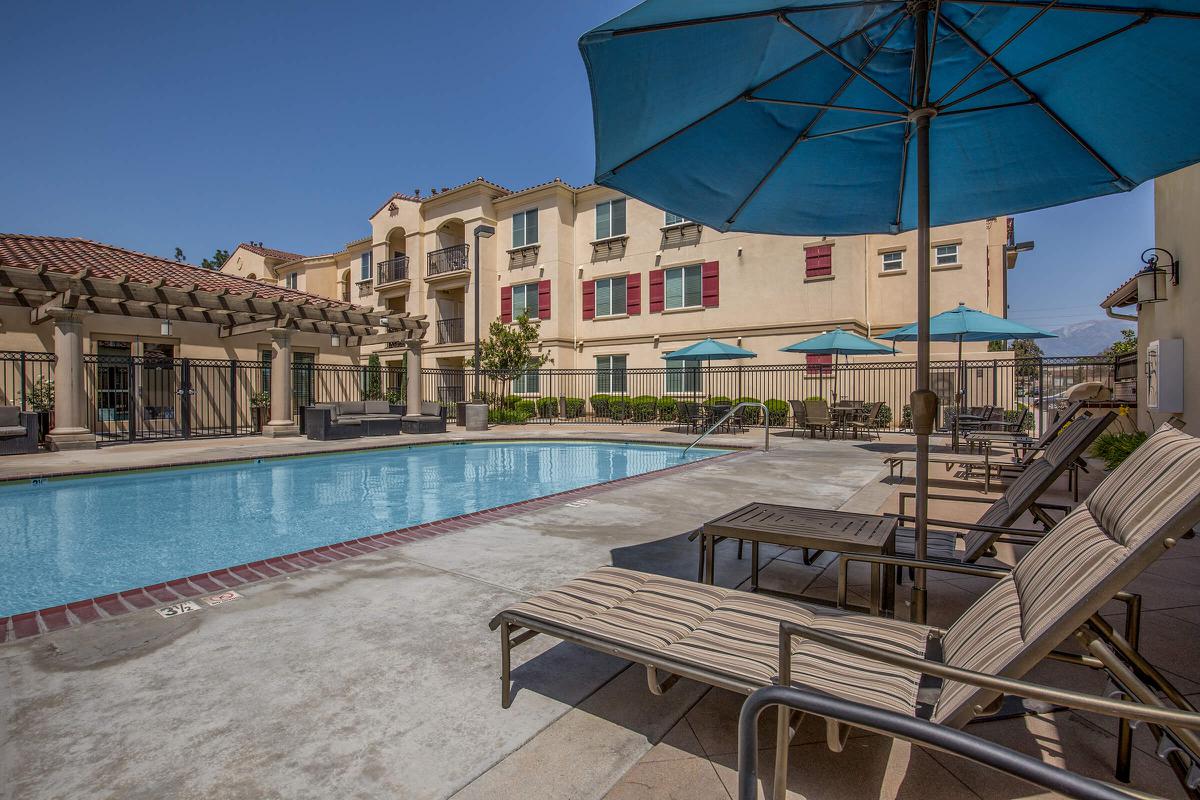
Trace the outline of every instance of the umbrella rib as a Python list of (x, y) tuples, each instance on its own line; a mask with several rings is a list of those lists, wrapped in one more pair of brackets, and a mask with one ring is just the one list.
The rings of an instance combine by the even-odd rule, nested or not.
[(913, 110), (911, 105), (873, 78), (857, 68), (835, 51), (789, 19), (786, 15), (781, 13), (776, 17), (780, 22), (798, 33), (823, 52), (832, 58), (845, 68), (864, 80), (883, 93), (903, 108), (909, 111)]
[(830, 103), (820, 103), (794, 100), (747, 96), (746, 101), (772, 104), (841, 111), (886, 116), (901, 119), (907, 119), (908, 113), (860, 107), (838, 105)]
[[(910, 124), (906, 128), (902, 143), (896, 212), (894, 227), (900, 228), (902, 221), (905, 187), (909, 155), (909, 148), (914, 127)], [(910, 60), (910, 74), (909, 97), (913, 97), (915, 93), (915, 80), (916, 48), (914, 47)], [(936, 9), (936, 13), (940, 13), (941, 1), (939, 0)], [(928, 73), (927, 71), (925, 87), (928, 87)], [(933, 39), (936, 43), (936, 26)]]
[[(1152, 17), (1148, 14), (1143, 16), (1101, 36), (1081, 44), (1050, 58), (1015, 73), (1009, 73), (997, 64), (998, 69), (1003, 73), (1005, 77), (955, 100), (941, 107), (938, 111), (944, 111), (1000, 86), (1011, 82), (1021, 87), (1018, 79), (1038, 70), (1062, 60), (1149, 22)], [(956, 30), (961, 37), (966, 35)], [(1028, 90), (1022, 90), (1029, 94)]]
[[(1003, 74), (1039, 108), (1098, 163), (1116, 179), (1123, 180), (1123, 176), (1070, 126), (1056, 114), (1032, 91), (1018, 78), (997, 62), (995, 66)], [(970, 36), (948, 20), (946, 25), (953, 31), (970, 47), (983, 56), (987, 52)]]
[[(1200, 12), (1193, 12), (1159, 8), (1149, 8), (1093, 5), (1085, 5), (1074, 3), (1052, 3), (1059, 11), (1124, 15), (1129, 16), (1146, 14), (1177, 19), (1200, 20)], [(1034, 2), (1030, 0), (954, 0), (961, 5), (1033, 8), (1044, 5), (1048, 2)]]
[(982, 69), (994, 61), (998, 55), (1046, 13), (1054, 7), (1058, 0), (1050, 0), (1050, 2), (1043, 6), (1031, 17), (994, 50), (990, 53), (948, 90), (941, 95), (934, 103), (935, 107), (940, 106), (942, 102), (978, 73)]
[(953, 116), (985, 111), (999, 110), (1011, 108), (1035, 105), (1036, 101), (1032, 98), (1005, 103), (999, 103), (985, 106), (981, 106), (964, 109), (957, 109), (940, 112), (938, 116)]
[(937, 33), (941, 18), (942, 0), (936, 0), (930, 50), (926, 63), (922, 95), (920, 99), (920, 105), (923, 107), (928, 106), (930, 81), (932, 74), (932, 67), (935, 57), (938, 39)]
[[(809, 140), (809, 134), (813, 128), (844, 92), (854, 81), (854, 73), (846, 78), (821, 109), (798, 134), (747, 195), (738, 205), (726, 221), (726, 226), (732, 226), (737, 218), (770, 178), (801, 142)], [(859, 69), (864, 69), (894, 35), (904, 21), (904, 17), (900, 17), (887, 34), (860, 62)], [(889, 114), (906, 120), (906, 116), (895, 112), (873, 112)], [(748, 100), (758, 99), (751, 96)]]
[[(694, 127), (701, 124), (725, 109), (772, 82), (819, 58), (822, 54), (817, 52), (790, 66), (725, 102), (679, 129), (654, 143), (615, 166), (602, 175), (597, 176), (598, 181), (615, 173)], [(866, 24), (838, 40), (834, 46), (839, 46), (883, 23), (900, 12), (899, 8), (883, 16)]]

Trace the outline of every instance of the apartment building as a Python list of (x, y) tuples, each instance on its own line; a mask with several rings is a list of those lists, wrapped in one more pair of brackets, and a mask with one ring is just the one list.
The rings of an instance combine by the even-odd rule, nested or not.
[[(662, 367), (662, 355), (709, 336), (732, 342), (758, 353), (755, 364), (795, 364), (798, 356), (778, 351), (787, 344), (838, 326), (872, 337), (913, 321), (916, 307), (916, 234), (794, 237), (720, 232), (597, 185), (573, 187), (557, 179), (516, 192), (481, 178), (427, 196), (394, 194), (369, 216), (371, 234), (332, 254), (305, 258), (253, 244), (237, 247), (224, 270), (340, 300), (426, 316), (432, 326), (422, 354), (424, 367), (458, 369), (472, 352), (474, 337), (474, 263), (479, 257), (481, 328), (498, 318), (509, 322), (524, 313), (540, 323), (541, 345), (557, 368)], [(1016, 263), (1011, 219), (991, 219), (934, 229), (932, 237), (932, 307), (935, 314), (961, 303), (1002, 316), (1006, 310), (1007, 271)], [(496, 227), (496, 236), (475, 241), (473, 231), (481, 224)]]

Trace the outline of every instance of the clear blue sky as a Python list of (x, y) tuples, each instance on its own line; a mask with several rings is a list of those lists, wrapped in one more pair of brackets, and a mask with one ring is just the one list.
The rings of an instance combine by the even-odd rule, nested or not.
[[(52, 1), (8, 4), (0, 56), (9, 112), (0, 127), (0, 231), (83, 236), (168, 256), (180, 245), (192, 262), (245, 239), (306, 253), (326, 252), (366, 233), (366, 216), (392, 192), (453, 185), (480, 175), (519, 188), (558, 176), (574, 184), (590, 181), (593, 156), (588, 88), (575, 40), (582, 32), (631, 6), (632, 0), (554, 0), (444, 3), (346, 2), (69, 3)], [(1020, 216), (1017, 238), (1037, 240), (1036, 252), (1024, 255), (1011, 281), (1012, 316), (1038, 324), (1098, 317), (1097, 301), (1135, 270), (1138, 254), (1152, 241), (1152, 191), (1147, 186), (1129, 195)]]

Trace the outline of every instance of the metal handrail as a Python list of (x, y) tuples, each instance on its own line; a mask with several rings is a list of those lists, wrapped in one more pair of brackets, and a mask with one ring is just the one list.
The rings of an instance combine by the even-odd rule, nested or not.
[[(1140, 796), (1045, 763), (1040, 760), (956, 729), (919, 718), (811, 691), (788, 686), (773, 685), (756, 690), (745, 702), (739, 715), (738, 744), (738, 800), (751, 800), (757, 797), (758, 718), (767, 706), (778, 706), (780, 715), (796, 710), (950, 753), (1069, 797), (1085, 800), (1126, 800)], [(781, 787), (777, 783), (774, 794), (779, 798)]]
[(749, 406), (757, 406), (762, 408), (764, 419), (764, 450), (769, 452), (769, 444), (770, 424), (769, 411), (765, 403), (756, 401), (744, 401), (736, 404), (722, 417), (684, 449), (683, 457), (706, 436), (716, 429), (742, 407)]

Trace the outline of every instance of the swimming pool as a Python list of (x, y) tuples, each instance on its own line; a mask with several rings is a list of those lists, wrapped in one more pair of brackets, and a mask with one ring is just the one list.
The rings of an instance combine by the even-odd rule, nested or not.
[(0, 486), (0, 617), (144, 586), (495, 507), (704, 459), (727, 451), (695, 448), (684, 458), (682, 448), (626, 443), (576, 442), (486, 443), (431, 445), (54, 480)]

